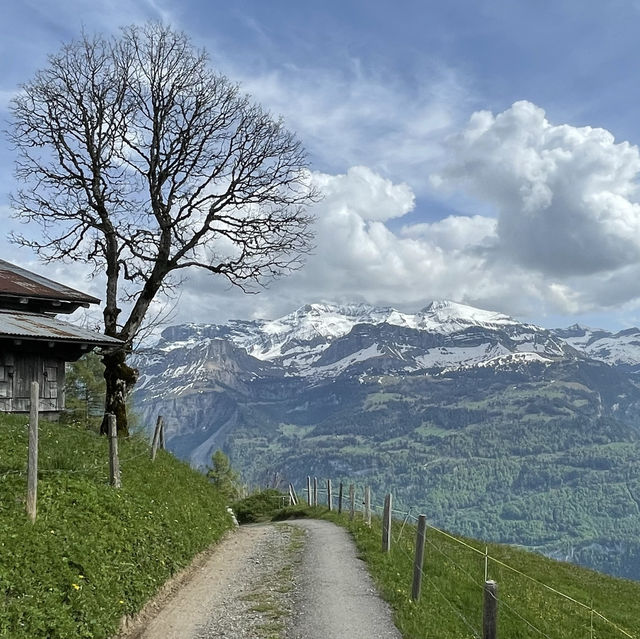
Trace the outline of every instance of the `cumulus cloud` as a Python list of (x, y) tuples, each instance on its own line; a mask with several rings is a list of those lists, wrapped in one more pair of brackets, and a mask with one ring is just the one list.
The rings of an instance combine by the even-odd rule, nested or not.
[[(633, 304), (637, 298), (636, 283), (640, 277), (638, 206), (634, 201), (636, 176), (640, 168), (638, 149), (627, 143), (618, 144), (608, 132), (598, 129), (550, 125), (540, 107), (522, 101), (501, 114), (475, 113), (460, 134), (449, 140), (451, 161), (439, 175), (440, 188), (463, 189), (478, 201), (478, 209), (485, 211), (489, 202), (495, 215), (452, 215), (430, 222), (416, 222), (414, 207), (421, 205), (406, 184), (392, 182), (370, 168), (357, 166), (340, 175), (314, 173), (314, 181), (326, 196), (316, 207), (316, 249), (303, 270), (273, 284), (268, 293), (252, 299), (250, 316), (277, 316), (311, 300), (363, 301), (414, 310), (432, 298), (448, 298), (507, 312), (522, 318), (539, 320), (547, 314), (572, 315)], [(236, 310), (244, 302), (231, 291), (220, 291)], [(409, 221), (400, 226), (388, 223), (410, 214)]]
[[(162, 315), (175, 304), (171, 321), (223, 322), (231, 318), (280, 316), (310, 301), (360, 301), (416, 310), (432, 299), (446, 298), (505, 312), (526, 320), (541, 321), (545, 314), (568, 315), (632, 305), (638, 300), (637, 282), (640, 278), (640, 210), (636, 200), (636, 179), (640, 169), (640, 155), (636, 146), (616, 142), (610, 133), (601, 129), (550, 124), (542, 108), (521, 101), (498, 115), (482, 111), (474, 114), (460, 132), (446, 141), (448, 162), (432, 180), (438, 192), (450, 193), (453, 200), (463, 191), (482, 214), (463, 215), (458, 211), (429, 222), (412, 181), (393, 178), (373, 166), (357, 164), (342, 173), (314, 172), (311, 179), (325, 197), (312, 210), (316, 217), (316, 247), (303, 269), (271, 284), (268, 290), (257, 296), (245, 296), (225, 280), (194, 270), (180, 288), (180, 299), (154, 303), (154, 311)], [(101, 297), (99, 281), (80, 287)], [(65, 266), (51, 276), (66, 282)], [(9, 212), (0, 208), (0, 218)]]
[(485, 252), (497, 241), (497, 221), (492, 218), (479, 215), (469, 216), (452, 215), (436, 222), (430, 223), (420, 223), (404, 226), (401, 232), (403, 236), (422, 239), (446, 251), (461, 251), (468, 250)]
[(634, 199), (637, 189), (636, 179), (640, 170), (640, 155), (637, 147), (626, 142), (616, 143), (612, 134), (600, 128), (553, 125), (546, 119), (544, 110), (529, 102), (521, 101), (496, 116), (485, 111), (474, 113), (464, 131), (449, 140), (451, 162), (432, 182), (442, 188), (461, 189), (494, 205), (498, 221), (496, 250), (515, 263), (554, 277), (566, 277), (606, 272), (637, 263), (640, 259), (640, 206)]
[(398, 185), (393, 184), (390, 180), (382, 177), (366, 166), (356, 166), (349, 169), (346, 174), (334, 176), (317, 172), (314, 176), (314, 182), (324, 197), (324, 208), (330, 210), (341, 208), (354, 212), (364, 220), (385, 220), (403, 216), (414, 208), (414, 194), (408, 185), (403, 183)]
[[(281, 316), (310, 301), (357, 301), (394, 306), (406, 310), (416, 310), (432, 299), (447, 298), (509, 313), (522, 319), (539, 321), (545, 313), (573, 314), (628, 302), (635, 297), (635, 284), (640, 276), (640, 266), (636, 264), (613, 272), (563, 277), (558, 277), (528, 268), (499, 254), (500, 230), (498, 220), (485, 216), (452, 215), (433, 222), (406, 223), (397, 232), (388, 227), (388, 222), (413, 212), (414, 195), (407, 185), (394, 183), (365, 167), (354, 167), (340, 176), (314, 172), (312, 180), (327, 194), (316, 206), (316, 248), (303, 269), (286, 278), (273, 282), (269, 289), (256, 296), (246, 296), (223, 280), (194, 269), (181, 287), (178, 298), (154, 304), (154, 313), (168, 316), (171, 323), (190, 321), (222, 322), (232, 318)], [(52, 277), (102, 297), (101, 280), (80, 284), (70, 281), (71, 273), (76, 277), (82, 273), (82, 265), (56, 265)], [(35, 262), (26, 267), (40, 270)]]
[(530, 279), (524, 270), (515, 267), (504, 273), (493, 263), (488, 249), (495, 240), (496, 221), (480, 216), (452, 216), (432, 223), (406, 224), (398, 233), (389, 228), (385, 222), (410, 213), (414, 205), (413, 193), (407, 185), (393, 183), (365, 167), (354, 167), (342, 175), (314, 174), (313, 180), (326, 196), (315, 208), (316, 221), (316, 248), (303, 269), (271, 285), (268, 292), (249, 299), (201, 274), (194, 273), (193, 278), (185, 284), (181, 302), (188, 307), (193, 303), (199, 305), (199, 313), (218, 318), (222, 312), (229, 316), (273, 317), (284, 314), (309, 301), (362, 301), (375, 304), (388, 304), (405, 309), (418, 309), (434, 298), (448, 298), (514, 313), (523, 312), (528, 304), (539, 304), (544, 295), (544, 285)]

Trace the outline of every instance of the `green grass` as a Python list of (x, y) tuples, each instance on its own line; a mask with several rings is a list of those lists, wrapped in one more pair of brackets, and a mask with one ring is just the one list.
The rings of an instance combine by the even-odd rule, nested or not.
[(381, 551), (381, 520), (374, 515), (371, 528), (364, 524), (361, 512), (351, 522), (347, 514), (327, 511), (325, 507), (309, 508), (304, 504), (284, 509), (275, 515), (276, 520), (298, 517), (313, 517), (327, 519), (345, 527), (351, 532), (361, 557), (365, 562), (381, 593), (393, 609), (396, 623), (405, 639), (464, 639), (482, 634), (482, 603), (485, 574), (485, 548), (488, 552), (487, 577), (497, 582), (499, 591), (499, 636), (511, 639), (525, 639), (543, 636), (561, 639), (622, 639), (629, 636), (640, 637), (640, 620), (637, 614), (637, 602), (640, 597), (640, 583), (616, 578), (507, 545), (491, 544), (455, 536), (428, 527), (421, 598), (416, 603), (411, 598), (416, 527), (411, 521), (392, 521), (392, 551), (388, 554)]
[(26, 418), (0, 415), (0, 636), (13, 639), (106, 638), (114, 635), (122, 615), (136, 613), (170, 576), (190, 563), (193, 556), (221, 537), (231, 524), (224, 502), (204, 477), (162, 450), (154, 463), (150, 462), (147, 443), (137, 438), (119, 441), (123, 489), (117, 490), (108, 485), (107, 439), (85, 430), (43, 422), (40, 426), (38, 508), (36, 524), (28, 522), (25, 512), (27, 441)]
[[(514, 547), (460, 538), (453, 539), (433, 529), (428, 528), (421, 598), (418, 602), (412, 602), (411, 593), (416, 526), (394, 520), (392, 550), (388, 555), (381, 551), (381, 521), (374, 516), (371, 528), (364, 524), (360, 514), (351, 522), (347, 516), (325, 511), (322, 517), (344, 526), (350, 530), (358, 548), (383, 596), (393, 607), (396, 623), (405, 639), (431, 638), (446, 639), (460, 639), (472, 637), (474, 632), (482, 637), (482, 602), (485, 565), (482, 554), (488, 547), (488, 578), (497, 581), (499, 590), (499, 636), (514, 639), (545, 636), (562, 639), (623, 639), (626, 635), (615, 628), (614, 624), (634, 637), (640, 636), (640, 620), (637, 613), (637, 602), (640, 597), (640, 583), (614, 578), (570, 564), (556, 561)], [(584, 604), (585, 608), (553, 592), (542, 583)], [(591, 631), (592, 617), (590, 606), (613, 623), (605, 623), (597, 614), (593, 614), (593, 635)], [(503, 566), (497, 562), (516, 568), (521, 574)]]
[[(37, 523), (31, 524), (25, 516), (27, 433), (25, 417), (0, 416), (0, 636), (13, 639), (106, 638), (112, 636), (122, 615), (135, 613), (166, 579), (190, 562), (195, 554), (220, 537), (230, 524), (223, 501), (203, 476), (161, 451), (154, 464), (149, 460), (147, 443), (134, 438), (120, 442), (123, 489), (117, 491), (108, 485), (107, 440), (93, 433), (60, 425), (42, 423), (40, 433), (40, 471)], [(380, 522), (375, 517), (371, 529), (358, 518), (351, 523), (346, 516), (301, 506), (274, 513), (275, 499), (267, 494), (246, 505), (248, 513), (259, 510), (259, 518), (313, 516), (328, 518), (348, 528), (382, 593), (393, 607), (397, 624), (406, 639), (434, 637), (445, 639), (469, 637), (481, 630), (484, 559), (479, 553), (434, 530), (429, 529), (422, 597), (417, 604), (410, 600), (415, 529), (410, 523), (394, 522), (392, 553), (381, 553)], [(590, 606), (636, 638), (640, 636), (640, 621), (637, 614), (640, 586), (504, 545), (489, 544), (489, 555), (529, 576), (527, 578), (490, 560), (488, 576), (498, 582), (500, 602), (499, 624), (500, 636), (515, 639), (544, 636), (565, 639), (622, 639), (626, 636), (594, 614), (592, 635)], [(542, 583), (586, 604), (584, 608), (542, 586)], [(278, 636), (280, 620), (274, 619), (274, 627), (265, 628), (265, 636)], [(483, 553), (485, 545), (473, 540), (463, 541)], [(286, 574), (276, 583), (288, 582)]]
[(235, 502), (232, 507), (239, 523), (243, 524), (269, 521), (280, 511), (283, 502), (284, 494), (275, 489), (266, 489), (255, 493)]

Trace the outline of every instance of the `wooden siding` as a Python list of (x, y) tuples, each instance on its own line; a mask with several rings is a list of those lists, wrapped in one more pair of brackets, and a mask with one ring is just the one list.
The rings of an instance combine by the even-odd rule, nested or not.
[(0, 351), (0, 411), (7, 412), (28, 412), (30, 408), (30, 386), (32, 381), (38, 381), (40, 385), (40, 393), (39, 410), (44, 411), (51, 411), (55, 412), (64, 410), (64, 397), (65, 363), (64, 359), (44, 356), (36, 353), (24, 353)]

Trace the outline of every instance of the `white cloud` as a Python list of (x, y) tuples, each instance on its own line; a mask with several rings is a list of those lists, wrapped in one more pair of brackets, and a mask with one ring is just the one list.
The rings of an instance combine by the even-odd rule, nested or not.
[[(274, 113), (283, 113), (288, 126), (297, 130), (315, 159), (327, 172), (314, 172), (314, 180), (325, 196), (316, 208), (316, 249), (303, 270), (272, 284), (266, 293), (246, 297), (222, 279), (195, 271), (183, 285), (174, 321), (222, 321), (235, 317), (274, 317), (310, 301), (363, 301), (415, 310), (433, 298), (448, 298), (506, 312), (527, 319), (540, 318), (546, 313), (571, 314), (634, 303), (640, 272), (640, 208), (635, 199), (640, 157), (637, 146), (617, 142), (603, 129), (550, 124), (543, 110), (528, 102), (518, 102), (502, 113), (476, 112), (457, 135), (451, 135), (467, 102), (467, 94), (455, 75), (440, 69), (410, 96), (390, 78), (377, 78), (354, 63), (350, 70), (332, 71), (287, 65), (266, 73), (229, 68), (245, 89)], [(101, 297), (100, 280), (78, 284), (85, 270), (81, 265), (44, 267), (12, 247), (3, 250), (4, 257)], [(421, 196), (426, 192), (460, 198), (461, 191), (470, 197), (461, 211), (427, 223)], [(150, 0), (143, 11), (161, 10)], [(429, 182), (427, 175), (441, 167)], [(0, 208), (0, 219), (8, 213)]]
[[(432, 299), (447, 298), (509, 313), (527, 320), (540, 320), (546, 313), (573, 314), (627, 303), (638, 295), (634, 287), (640, 276), (640, 266), (636, 264), (614, 272), (566, 277), (558, 277), (531, 270), (500, 255), (496, 247), (501, 240), (497, 221), (489, 217), (453, 215), (431, 223), (405, 224), (397, 234), (385, 224), (388, 220), (410, 213), (413, 205), (413, 193), (406, 185), (393, 183), (365, 167), (354, 167), (342, 175), (314, 174), (313, 180), (328, 194), (316, 207), (316, 248), (304, 269), (273, 283), (267, 291), (255, 296), (244, 295), (225, 281), (201, 271), (192, 272), (182, 286), (171, 320), (175, 323), (188, 321), (219, 322), (232, 318), (280, 316), (310, 301), (363, 301), (375, 304), (387, 304), (408, 310), (418, 309)], [(85, 269), (81, 265), (53, 265), (45, 270), (35, 262), (25, 263), (23, 256), (18, 263), (101, 297), (100, 280), (78, 284)], [(154, 312), (164, 312), (159, 300), (154, 306)]]
[[(528, 125), (517, 129), (511, 121), (499, 134), (491, 130), (499, 118), (483, 113), (472, 118), (471, 125), (456, 140), (462, 151), (443, 174), (443, 183), (450, 187), (463, 181), (477, 196), (481, 189), (497, 209), (497, 217), (452, 215), (433, 222), (407, 223), (396, 233), (386, 223), (393, 218), (402, 219), (413, 207), (412, 191), (405, 185), (393, 183), (366, 167), (355, 167), (340, 176), (315, 173), (315, 181), (328, 195), (316, 207), (316, 249), (303, 270), (273, 284), (268, 293), (248, 300), (214, 283), (197, 277), (199, 292), (213, 285), (212, 298), (198, 297), (200, 307), (211, 305), (211, 314), (218, 315), (222, 307), (232, 316), (274, 317), (310, 301), (364, 301), (414, 310), (433, 298), (449, 298), (509, 313), (524, 319), (540, 321), (546, 315), (572, 315), (635, 304), (640, 273), (640, 259), (626, 256), (629, 263), (618, 267), (614, 241), (620, 238), (635, 246), (636, 237), (627, 238), (626, 233), (634, 232), (636, 204), (631, 200), (637, 150), (628, 144), (617, 145), (605, 131), (550, 126), (534, 105), (518, 104), (512, 110), (526, 109), (529, 114), (513, 113), (515, 120)], [(471, 146), (489, 131), (492, 137), (495, 157), (471, 162), (462, 138)], [(562, 269), (563, 262), (582, 259), (572, 242), (582, 242), (595, 255), (597, 267)], [(551, 254), (565, 246), (561, 260)], [(521, 254), (528, 242), (534, 243), (526, 256)], [(567, 210), (553, 203), (558, 199), (571, 209)], [(542, 128), (546, 145), (537, 140)], [(600, 199), (607, 200), (607, 206), (593, 204)], [(506, 139), (507, 151), (497, 142)], [(546, 240), (549, 249), (539, 245)]]
[(313, 174), (315, 183), (327, 193), (325, 199), (316, 206), (316, 249), (302, 270), (271, 285), (268, 292), (254, 297), (243, 297), (203, 274), (196, 274), (186, 283), (181, 302), (188, 308), (192, 303), (198, 306), (197, 314), (219, 319), (236, 316), (271, 317), (286, 313), (310, 301), (364, 301), (375, 304), (389, 304), (402, 308), (419, 308), (433, 298), (450, 298), (518, 313), (532, 298), (537, 305), (543, 295), (539, 287), (528, 282), (527, 273), (515, 268), (503, 275), (487, 256), (487, 249), (495, 239), (495, 221), (481, 216), (452, 216), (430, 224), (405, 225), (398, 235), (385, 225), (385, 221), (411, 212), (414, 195), (405, 184), (393, 184), (366, 167), (355, 167), (342, 175)]
[(414, 195), (409, 186), (405, 184), (395, 185), (388, 179), (383, 178), (366, 166), (356, 166), (349, 169), (346, 174), (333, 176), (327, 174), (315, 173), (314, 181), (318, 188), (324, 196), (324, 208), (334, 209), (343, 207), (358, 214), (364, 220), (384, 220), (403, 216), (414, 208)]
[(406, 226), (402, 228), (402, 236), (420, 238), (446, 251), (465, 250), (483, 250), (493, 245), (496, 240), (497, 223), (495, 219), (478, 215), (472, 216), (462, 216), (452, 215), (436, 222), (430, 223), (419, 223)]
[(636, 181), (640, 168), (640, 155), (637, 147), (625, 142), (617, 143), (608, 131), (599, 128), (550, 125), (542, 109), (528, 102), (519, 102), (496, 116), (486, 112), (475, 113), (463, 132), (450, 139), (451, 162), (435, 179), (434, 184), (450, 189), (461, 188), (495, 206), (498, 221), (496, 250), (516, 264), (556, 277), (564, 277), (608, 272), (640, 261), (640, 206), (634, 199), (637, 189)]
[[(263, 71), (239, 67), (231, 61), (223, 59), (222, 64), (233, 78), (240, 81), (242, 89), (274, 114), (283, 116), (287, 127), (297, 132), (314, 159), (315, 168), (321, 166), (324, 170), (341, 171), (344, 167), (364, 165), (397, 181), (407, 181), (416, 192), (431, 188), (424, 176), (441, 159), (443, 139), (459, 119), (469, 100), (468, 90), (455, 72), (445, 67), (428, 68), (418, 83), (410, 88), (391, 74), (380, 74), (365, 68), (355, 58), (342, 68), (327, 69), (306, 65), (288, 64)], [(224, 52), (216, 51), (214, 46), (212, 50), (214, 59), (224, 58)]]

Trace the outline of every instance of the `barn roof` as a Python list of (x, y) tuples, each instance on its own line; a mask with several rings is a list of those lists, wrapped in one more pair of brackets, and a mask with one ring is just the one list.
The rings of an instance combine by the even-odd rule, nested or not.
[(100, 303), (99, 299), (56, 282), (1, 259), (0, 260), (0, 297), (5, 299), (32, 300), (51, 303), (53, 312), (71, 312), (79, 306), (86, 306)]
[(123, 344), (120, 340), (64, 322), (52, 316), (33, 313), (0, 310), (0, 339), (5, 338), (24, 339), (42, 341), (69, 342), (76, 342), (96, 346), (114, 346)]

